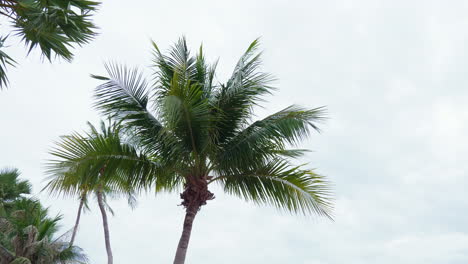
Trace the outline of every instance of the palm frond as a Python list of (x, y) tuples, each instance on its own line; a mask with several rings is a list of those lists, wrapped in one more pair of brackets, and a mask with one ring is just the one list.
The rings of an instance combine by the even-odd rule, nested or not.
[(273, 87), (269, 84), (275, 79), (269, 74), (258, 71), (261, 64), (261, 53), (257, 52), (259, 45), (259, 41), (257, 38), (249, 47), (241, 57), (237, 64), (231, 77), (225, 85), (221, 85), (214, 97), (212, 101), (215, 116), (217, 116), (216, 131), (219, 143), (223, 143), (235, 134), (238, 130), (242, 129), (243, 125), (251, 118), (253, 107), (263, 101), (263, 96), (271, 93)]
[(317, 123), (324, 119), (324, 108), (321, 107), (309, 110), (296, 106), (290, 106), (261, 120), (257, 121), (238, 133), (220, 149), (217, 157), (213, 159), (224, 170), (230, 167), (230, 171), (234, 172), (248, 167), (253, 163), (263, 162), (266, 158), (270, 158), (279, 155), (285, 156), (285, 154), (294, 155), (301, 154), (296, 150), (294, 153), (285, 151), (288, 144), (296, 144), (309, 135), (311, 129), (319, 130)]
[[(17, 35), (19, 35), (30, 51), (36, 47), (39, 47), (42, 53), (47, 59), (51, 60), (54, 54), (67, 60), (71, 60), (73, 56), (71, 49), (74, 44), (81, 45), (87, 43), (95, 37), (96, 33), (96, 27), (91, 20), (91, 14), (98, 8), (99, 2), (80, 0), (81, 1), (72, 0), (66, 1), (20, 1), (17, 7), (13, 8), (15, 17), (12, 16)], [(81, 11), (79, 13), (75, 12), (76, 8)]]
[(69, 195), (80, 195), (84, 192), (94, 190), (99, 186), (103, 184), (111, 190), (122, 193), (127, 193), (131, 192), (135, 189), (140, 189), (151, 185), (155, 182), (161, 184), (167, 184), (168, 188), (172, 188), (170, 177), (167, 175), (170, 171), (163, 165), (144, 153), (137, 150), (132, 146), (122, 142), (120, 137), (115, 131), (111, 134), (104, 135), (91, 133), (84, 135), (76, 133), (63, 137), (61, 141), (56, 143), (56, 147), (50, 152), (56, 159), (49, 161), (48, 165), (49, 182), (45, 188), (54, 193)]
[(328, 184), (323, 177), (315, 173), (311, 170), (305, 170), (298, 166), (291, 166), (285, 161), (274, 159), (261, 166), (237, 175), (221, 175), (213, 180), (221, 183), (227, 193), (240, 197), (258, 204), (272, 205), (279, 209), (288, 211), (294, 213), (313, 213), (332, 218), (331, 211), (332, 207), (331, 202), (331, 193)]
[(212, 118), (209, 107), (208, 100), (203, 95), (203, 87), (197, 83), (180, 83), (176, 73), (167, 95), (161, 101), (162, 105), (161, 109), (161, 113), (165, 127), (174, 134), (181, 141), (182, 145), (189, 152), (200, 153), (207, 143), (208, 135), (208, 130), (210, 126)]
[(124, 128), (129, 130), (127, 135), (132, 135), (134, 141), (138, 141), (140, 147), (144, 148), (148, 151), (161, 154), (159, 156), (169, 156), (167, 152), (176, 149), (174, 147), (177, 142), (164, 128), (160, 121), (150, 112), (148, 104), (149, 96), (147, 89), (147, 84), (142, 75), (137, 69), (131, 69), (115, 64), (106, 64), (105, 67), (110, 77), (91, 75), (97, 79), (106, 81), (96, 88), (95, 98), (96, 100), (94, 106), (104, 114), (121, 123)]
[(8, 36), (6, 36), (0, 38), (0, 89), (1, 89), (7, 86), (9, 82), (6, 73), (6, 68), (8, 65), (11, 66), (15, 66), (16, 62), (16, 61), (11, 58), (8, 54), (3, 51), (3, 48), (5, 48), (5, 42)]

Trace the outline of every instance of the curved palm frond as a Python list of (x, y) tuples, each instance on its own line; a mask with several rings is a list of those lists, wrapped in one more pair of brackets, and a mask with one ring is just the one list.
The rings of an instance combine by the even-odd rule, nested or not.
[(308, 110), (294, 105), (284, 109), (261, 120), (255, 122), (232, 137), (225, 145), (221, 147), (215, 161), (219, 161), (218, 170), (235, 172), (247, 168), (253, 164), (260, 162), (261, 164), (265, 159), (280, 155), (287, 156), (296, 156), (302, 154), (304, 151), (290, 151), (286, 150), (287, 145), (295, 145), (310, 134), (310, 128), (317, 130), (319, 129), (316, 123), (322, 121), (325, 115), (323, 107)]
[(92, 75), (94, 78), (107, 81), (105, 83), (97, 87), (95, 95), (96, 101), (94, 106), (105, 115), (107, 115), (121, 123), (124, 128), (128, 131), (127, 135), (131, 135), (133, 141), (137, 142), (138, 146), (155, 155), (168, 158), (182, 155), (183, 151), (179, 143), (179, 140), (172, 135), (150, 111), (149, 106), (149, 95), (147, 89), (147, 85), (142, 74), (135, 69), (132, 70), (116, 64), (106, 64), (106, 69), (110, 77)]
[(331, 218), (332, 218), (331, 212), (332, 206), (330, 202), (331, 193), (327, 183), (324, 179), (324, 177), (315, 173), (311, 170), (304, 170), (299, 166), (290, 166), (286, 161), (278, 159), (274, 159), (261, 166), (237, 175), (221, 175), (212, 180), (221, 183), (226, 193), (232, 194), (253, 202), (260, 204), (272, 205), (279, 209), (295, 213), (301, 212), (305, 214), (311, 212)]
[(271, 94), (273, 87), (269, 85), (274, 79), (270, 74), (259, 72), (258, 70), (261, 64), (261, 53), (257, 53), (260, 41), (256, 39), (241, 57), (237, 64), (231, 77), (226, 84), (221, 86), (213, 96), (212, 104), (214, 113), (217, 117), (216, 129), (217, 141), (221, 144), (230, 138), (241, 129), (251, 116), (253, 107), (263, 100), (263, 95)]
[(5, 46), (5, 42), (8, 36), (4, 36), (6, 37), (0, 37), (0, 89), (7, 86), (9, 82), (6, 73), (6, 68), (9, 64), (9, 66), (14, 66), (16, 65), (16, 61), (9, 56), (8, 54), (3, 51), (3, 49)]
[(165, 166), (144, 153), (137, 150), (132, 146), (121, 141), (118, 131), (113, 131), (112, 134), (105, 135), (101, 134), (90, 133), (83, 135), (77, 133), (63, 137), (51, 153), (57, 159), (49, 161), (48, 166), (49, 182), (46, 187), (49, 191), (69, 195), (80, 195), (82, 191), (94, 191), (98, 185), (102, 185), (117, 193), (130, 194), (136, 189), (140, 189), (152, 185), (155, 181), (170, 190), (177, 187), (178, 183), (174, 181), (174, 177), (169, 177)]
[(157, 46), (153, 41), (154, 53), (155, 57), (154, 61), (154, 65), (157, 70), (155, 76), (155, 109), (159, 114), (166, 129), (175, 136), (176, 140), (179, 144), (179, 149), (183, 151), (178, 155), (179, 161), (190, 159), (189, 155), (192, 151), (197, 156), (202, 152), (209, 142), (209, 135), (208, 131), (211, 126), (212, 118), (209, 100), (213, 88), (214, 66), (209, 66), (205, 61), (202, 46), (196, 56), (191, 56), (187, 46), (185, 38), (181, 38), (169, 52), (167, 56), (162, 54)]
[(67, 60), (71, 60), (73, 56), (71, 48), (74, 44), (81, 45), (87, 43), (95, 37), (96, 33), (96, 27), (91, 20), (91, 13), (95, 11), (100, 4), (97, 2), (81, 0), (51, 1), (10, 1), (14, 4), (8, 10), (14, 15), (10, 17), (13, 21), (17, 33), (28, 47), (30, 51), (36, 47), (39, 47), (42, 53), (47, 59), (51, 60), (54, 54)]
[(182, 148), (188, 153), (193, 152), (197, 155), (202, 152), (208, 142), (208, 132), (212, 121), (208, 101), (203, 95), (203, 86), (197, 83), (193, 83), (188, 82), (180, 83), (178, 78), (178, 74), (176, 73), (167, 95), (161, 101), (161, 114), (166, 128), (178, 138)]
[(163, 98), (168, 95), (173, 82), (174, 76), (177, 75), (179, 80), (181, 83), (192, 82), (196, 82), (200, 84), (204, 84), (207, 71), (207, 66), (203, 56), (202, 47), (199, 53), (196, 57), (191, 56), (186, 41), (185, 37), (181, 37), (173, 46), (169, 51), (169, 55), (164, 55), (153, 40), (152, 43), (154, 49), (153, 53), (154, 59), (153, 58), (155, 73), (154, 71), (155, 85), (155, 94), (157, 99)]

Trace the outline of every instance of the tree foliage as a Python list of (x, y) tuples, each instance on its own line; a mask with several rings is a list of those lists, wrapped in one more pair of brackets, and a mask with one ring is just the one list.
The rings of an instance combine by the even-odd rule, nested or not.
[(87, 258), (79, 247), (69, 245), (67, 241), (68, 232), (60, 236), (56, 235), (59, 229), (59, 222), (62, 216), (48, 217), (48, 208), (43, 208), (39, 201), (31, 198), (22, 197), (22, 194), (29, 194), (31, 189), (29, 182), (25, 180), (18, 180), (19, 172), (15, 169), (5, 169), (0, 172), (0, 188), (3, 192), (1, 197), (2, 205), (2, 209), (0, 212), (0, 263), (33, 264), (46, 264), (87, 263)]
[[(29, 54), (35, 47), (39, 48), (43, 56), (50, 61), (55, 56), (62, 58), (69, 61), (73, 58), (72, 48), (77, 45), (80, 46), (87, 43), (95, 37), (96, 33), (96, 27), (91, 20), (91, 16), (99, 5), (99, 2), (83, 0), (0, 0), (0, 14), (7, 18), (14, 29), (13, 34), (19, 37), (26, 46)], [(8, 35), (0, 38), (0, 88), (5, 87), (8, 83), (8, 79), (6, 73), (6, 67), (14, 65), (15, 62), (4, 50)]]
[[(218, 183), (226, 192), (260, 204), (266, 204), (295, 213), (314, 213), (331, 217), (330, 189), (324, 178), (311, 170), (291, 164), (291, 160), (304, 154), (304, 150), (294, 148), (314, 130), (318, 130), (317, 124), (324, 119), (325, 109), (321, 107), (309, 109), (293, 105), (253, 123), (255, 107), (260, 106), (266, 96), (275, 91), (271, 84), (274, 79), (270, 74), (259, 71), (262, 53), (258, 52), (259, 43), (256, 39), (241, 57), (226, 83), (215, 83), (216, 63), (210, 65), (206, 62), (202, 47), (195, 56), (191, 54), (183, 37), (164, 55), (154, 42), (153, 82), (148, 82), (138, 70), (115, 64), (106, 64), (107, 76), (93, 76), (103, 82), (96, 90), (95, 107), (121, 124), (126, 131), (130, 131), (135, 148), (144, 150), (145, 158), (157, 164), (154, 169), (132, 175), (131, 179), (136, 187), (145, 187), (154, 183), (157, 190), (170, 190), (179, 189), (199, 179), (208, 183)], [(141, 168), (137, 172), (145, 171), (136, 163), (120, 164), (120, 168)], [(106, 157), (101, 155), (94, 158), (99, 159)]]

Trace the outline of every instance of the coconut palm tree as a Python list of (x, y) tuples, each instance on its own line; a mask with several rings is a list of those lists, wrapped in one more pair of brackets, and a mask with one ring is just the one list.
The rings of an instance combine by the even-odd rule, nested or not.
[[(127, 177), (134, 188), (145, 188), (154, 184), (157, 191), (171, 191), (182, 190), (180, 196), (186, 212), (181, 235), (174, 260), (175, 264), (184, 263), (194, 220), (201, 207), (215, 197), (208, 187), (212, 184), (219, 184), (225, 192), (255, 203), (270, 205), (292, 213), (313, 213), (331, 218), (331, 198), (328, 185), (324, 178), (311, 170), (292, 164), (292, 160), (303, 155), (305, 150), (293, 148), (313, 130), (318, 130), (317, 123), (324, 118), (324, 107), (309, 109), (293, 105), (254, 122), (254, 109), (273, 91), (271, 75), (259, 71), (262, 55), (258, 51), (258, 40), (254, 41), (240, 58), (230, 78), (224, 83), (215, 82), (216, 63), (210, 65), (206, 62), (202, 47), (195, 56), (191, 55), (183, 37), (174, 46), (165, 56), (153, 42), (154, 54), (154, 82), (147, 82), (138, 70), (112, 64), (105, 65), (109, 76), (92, 75), (104, 83), (96, 88), (95, 106), (103, 114), (121, 123), (135, 148), (143, 150), (148, 162), (142, 162), (141, 158), (134, 162), (129, 159), (122, 159), (122, 152), (104, 153), (91, 161), (106, 161), (108, 166), (117, 167), (128, 172)], [(86, 167), (89, 163), (85, 162), (80, 165)]]
[(81, 215), (82, 209), (87, 207), (87, 202), (91, 194), (95, 196), (102, 216), (106, 250), (109, 264), (113, 263), (113, 257), (110, 240), (107, 211), (113, 212), (107, 202), (107, 197), (117, 197), (123, 195), (127, 197), (130, 206), (134, 208), (136, 201), (133, 190), (129, 186), (127, 178), (128, 172), (121, 170), (117, 170), (105, 159), (101, 159), (97, 160), (95, 156), (104, 157), (106, 153), (112, 153), (117, 152), (131, 154), (132, 161), (139, 158), (136, 151), (130, 145), (126, 145), (122, 140), (119, 134), (120, 130), (119, 124), (110, 124), (106, 127), (105, 123), (101, 121), (101, 131), (98, 131), (94, 126), (89, 123), (90, 131), (83, 135), (76, 133), (63, 137), (51, 153), (57, 159), (49, 162), (48, 167), (49, 181), (44, 189), (48, 189), (51, 193), (76, 196), (79, 196), (79, 204), (77, 216), (70, 243), (72, 245), (76, 236)]
[[(75, 45), (82, 45), (87, 43), (94, 38), (96, 28), (91, 19), (91, 14), (99, 7), (99, 2), (84, 0), (50, 0), (46, 1), (38, 0), (0, 0), (0, 16), (2, 16), (12, 24), (15, 33), (28, 48), (28, 53), (35, 48), (39, 48), (43, 56), (50, 61), (54, 55), (69, 61), (74, 57), (71, 48)], [(7, 65), (13, 66), (16, 64), (13, 58), (3, 51), (8, 35), (0, 38), (0, 89), (8, 84), (8, 80), (5, 69)]]
[(61, 236), (55, 237), (58, 230), (58, 223), (61, 219), (61, 216), (51, 218), (47, 216), (48, 210), (43, 208), (38, 201), (24, 198), (19, 198), (12, 203), (13, 207), (8, 216), (4, 217), (0, 217), (0, 263), (23, 264), (46, 264), (87, 263), (87, 258), (79, 247), (72, 246), (66, 241), (67, 233)]

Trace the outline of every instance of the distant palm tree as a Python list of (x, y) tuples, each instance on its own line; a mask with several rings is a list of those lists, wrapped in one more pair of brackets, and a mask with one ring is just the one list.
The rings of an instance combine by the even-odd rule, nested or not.
[[(4, 169), (0, 170), (0, 218), (4, 218), (8, 216), (9, 212), (12, 210), (13, 204), (17, 199), (21, 198), (21, 194), (30, 194), (31, 190), (31, 184), (26, 180), (21, 180), (18, 178), (20, 174), (19, 169), (9, 168)], [(9, 258), (13, 259), (13, 255), (0, 243), (0, 260), (5, 258)]]
[(48, 211), (42, 207), (38, 201), (24, 198), (16, 199), (12, 204), (13, 206), (11, 213), (6, 217), (0, 217), (0, 263), (21, 264), (67, 264), (88, 263), (87, 257), (83, 254), (81, 248), (74, 246), (70, 246), (66, 239), (67, 234), (57, 237), (58, 223), (61, 219), (60, 215), (51, 219), (47, 215)]
[(122, 124), (135, 149), (141, 149), (149, 162), (142, 162), (141, 156), (133, 162), (118, 150), (101, 153), (88, 162), (84, 161), (79, 165), (85, 168), (98, 161), (127, 172), (128, 179), (134, 188), (147, 188), (154, 184), (157, 191), (165, 190), (170, 191), (184, 189), (180, 195), (186, 211), (182, 234), (177, 248), (174, 264), (184, 264), (194, 219), (201, 207), (215, 196), (207, 189), (210, 184), (217, 183), (228, 193), (258, 204), (267, 204), (294, 213), (314, 213), (331, 218), (331, 198), (328, 185), (324, 178), (310, 170), (290, 163), (292, 159), (302, 156), (306, 150), (290, 148), (309, 135), (311, 129), (318, 130), (317, 123), (324, 118), (324, 108), (308, 109), (293, 105), (253, 123), (254, 110), (273, 89), (270, 84), (273, 78), (269, 75), (258, 70), (261, 63), (257, 39), (252, 43), (237, 64), (232, 75), (226, 83), (215, 83), (216, 63), (212, 65), (207, 64), (201, 47), (195, 56), (190, 55), (185, 39), (181, 40), (164, 56), (154, 42), (154, 83), (149, 84), (138, 71), (115, 65), (106, 65), (108, 76), (92, 76), (105, 82), (96, 88), (96, 108)]
[[(127, 177), (124, 171), (120, 171), (113, 167), (104, 159), (95, 159), (97, 155), (112, 151), (122, 152), (125, 151), (133, 155), (137, 152), (130, 146), (122, 142), (119, 134), (120, 130), (119, 124), (109, 124), (108, 128), (102, 121), (100, 131), (90, 124), (90, 131), (84, 135), (76, 133), (63, 137), (51, 154), (58, 159), (49, 162), (49, 168), (48, 172), (50, 181), (44, 189), (48, 189), (51, 193), (78, 196), (80, 202), (70, 244), (73, 245), (77, 232), (81, 214), (83, 207), (87, 207), (87, 202), (91, 194), (95, 195), (102, 215), (106, 249), (108, 257), (108, 264), (113, 263), (113, 256), (110, 243), (110, 235), (106, 210), (114, 214), (107, 202), (107, 196), (116, 197), (122, 195), (126, 196), (131, 207), (135, 206), (136, 200), (133, 191), (129, 186), (127, 182)], [(132, 158), (138, 158), (135, 154)], [(103, 154), (98, 157), (102, 158)]]
[(6, 168), (1, 170), (0, 171), (0, 202), (8, 201), (13, 200), (19, 198), (21, 194), (30, 194), (31, 190), (31, 184), (26, 180), (18, 180), (20, 173), (17, 169), (12, 169)]

